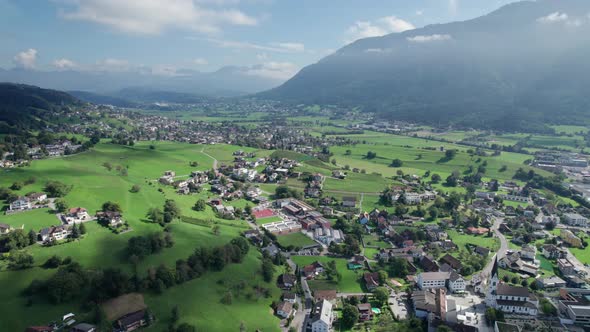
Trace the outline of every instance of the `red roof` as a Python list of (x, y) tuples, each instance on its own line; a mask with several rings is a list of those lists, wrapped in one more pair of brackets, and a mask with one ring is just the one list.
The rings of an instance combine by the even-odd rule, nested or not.
[(252, 211), (256, 219), (266, 218), (269, 217), (275, 216), (275, 212), (269, 209), (266, 209), (262, 210)]
[(75, 208), (70, 208), (69, 212), (71, 213), (69, 214), (73, 214), (82, 212), (86, 212), (87, 210), (85, 208), (77, 207)]

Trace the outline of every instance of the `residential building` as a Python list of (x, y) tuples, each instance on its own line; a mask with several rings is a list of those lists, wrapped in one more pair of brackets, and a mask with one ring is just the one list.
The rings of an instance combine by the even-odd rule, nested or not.
[(345, 207), (350, 207), (354, 208), (356, 205), (356, 198), (354, 197), (350, 197), (346, 196), (348, 197), (343, 197), (342, 206)]
[(7, 234), (13, 230), (13, 228), (9, 225), (8, 224), (0, 223), (0, 235), (4, 235)]
[(70, 329), (70, 332), (93, 332), (97, 331), (95, 326), (90, 324), (85, 323), (81, 323), (74, 326)]
[(80, 207), (76, 207), (74, 208), (70, 208), (67, 213), (63, 219), (67, 224), (78, 223), (87, 221), (91, 219), (90, 216), (85, 208)]
[(278, 316), (284, 319), (289, 318), (293, 312), (293, 305), (291, 302), (283, 301), (284, 302), (280, 302), (277, 306), (276, 311), (277, 316)]
[(553, 276), (549, 277), (545, 277), (547, 278), (540, 277), (535, 280), (536, 283), (540, 290), (541, 289), (550, 289), (561, 288), (566, 287), (566, 281), (565, 281), (557, 276)]
[(466, 282), (464, 278), (460, 275), (454, 271), (453, 270), (450, 274), (447, 285), (448, 290), (453, 293), (461, 293), (465, 292), (466, 284)]
[(106, 211), (102, 212), (98, 212), (97, 214), (97, 218), (99, 222), (102, 222), (108, 224), (106, 225), (114, 226), (118, 225), (123, 224), (124, 220), (123, 222), (122, 216), (119, 212), (111, 211)]
[(290, 289), (296, 285), (297, 281), (297, 279), (295, 275), (291, 274), (286, 274), (286, 273), (279, 276), (278, 285), (281, 289)]
[(587, 227), (588, 223), (588, 219), (587, 218), (576, 213), (566, 213), (563, 215), (565, 223), (569, 224), (567, 225), (582, 227)]
[(567, 258), (557, 259), (557, 265), (560, 272), (565, 276), (571, 276), (576, 274), (575, 267)]
[(303, 276), (307, 279), (309, 280), (313, 279), (324, 272), (324, 268), (323, 264), (317, 261), (316, 261), (311, 264), (303, 267), (302, 272)]
[(9, 210), (14, 211), (20, 211), (32, 209), (32, 204), (30, 200), (26, 197), (18, 197), (15, 201), (11, 202), (9, 206)]
[(310, 314), (310, 318), (311, 332), (328, 332), (331, 330), (332, 324), (334, 318), (333, 311), (333, 307), (331, 302), (324, 300), (316, 303), (313, 308)]
[(300, 223), (293, 221), (288, 220), (288, 221), (283, 220), (278, 222), (268, 223), (261, 226), (269, 232), (276, 235), (288, 234), (301, 231), (302, 227)]
[(375, 289), (380, 286), (379, 279), (379, 273), (375, 272), (372, 273), (368, 272), (363, 274), (365, 275), (363, 276), (367, 290), (371, 291)]
[(52, 227), (45, 228), (40, 231), (37, 237), (43, 242), (55, 241), (59, 241), (64, 239), (68, 237), (71, 233), (70, 229), (64, 226), (50, 226)]
[(566, 229), (561, 229), (560, 232), (560, 237), (563, 241), (565, 243), (571, 246), (572, 247), (578, 248), (582, 248), (583, 247), (581, 239), (575, 235), (574, 234), (574, 233)]
[(288, 292), (284, 293), (283, 294), (283, 301), (288, 302), (293, 304), (296, 303), (297, 297), (298, 296), (294, 293)]
[(547, 244), (542, 246), (541, 252), (543, 256), (549, 259), (556, 259), (563, 258), (567, 257), (567, 251), (552, 244)]
[(425, 318), (432, 314), (436, 318), (445, 320), (447, 311), (446, 306), (446, 291), (443, 287), (439, 289), (431, 289), (415, 291), (412, 294), (412, 301), (416, 317)]
[(119, 331), (129, 332), (140, 328), (147, 325), (146, 316), (146, 310), (138, 310), (140, 311), (133, 312), (125, 315), (119, 318), (115, 321), (115, 325), (119, 328)]
[(361, 303), (356, 305), (359, 312), (359, 319), (361, 322), (368, 321), (373, 319), (373, 314), (372, 307), (370, 303)]

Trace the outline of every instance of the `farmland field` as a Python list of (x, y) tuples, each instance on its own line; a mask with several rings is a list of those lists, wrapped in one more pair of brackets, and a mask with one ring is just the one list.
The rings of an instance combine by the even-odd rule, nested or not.
[[(209, 227), (174, 221), (169, 227), (175, 243), (173, 247), (147, 257), (136, 267), (141, 276), (150, 267), (162, 264), (172, 268), (177, 259), (186, 258), (199, 246), (215, 246), (227, 243), (248, 227), (244, 221), (217, 219), (210, 206), (203, 212), (193, 211), (192, 207), (199, 198), (208, 198), (211, 194), (206, 191), (190, 196), (177, 195), (173, 189), (159, 185), (155, 181), (165, 170), (173, 170), (181, 177), (195, 170), (206, 170), (211, 168), (214, 160), (201, 152), (203, 146), (156, 141), (153, 151), (148, 144), (140, 143), (132, 147), (102, 144), (90, 151), (68, 157), (34, 161), (30, 167), (1, 171), (0, 186), (9, 187), (12, 182), (34, 177), (37, 182), (23, 187), (19, 194), (41, 190), (47, 181), (56, 180), (73, 186), (71, 191), (64, 199), (71, 206), (86, 207), (92, 215), (108, 200), (121, 204), (124, 218), (133, 230), (127, 233), (117, 235), (93, 222), (87, 223), (87, 234), (80, 240), (51, 247), (32, 246), (25, 249), (34, 257), (36, 267), (28, 270), (15, 271), (1, 270), (0, 281), (11, 286), (0, 289), (0, 310), (4, 313), (0, 330), (23, 331), (26, 326), (40, 324), (54, 320), (68, 312), (85, 313), (81, 302), (77, 301), (54, 305), (41, 298), (33, 298), (31, 306), (26, 306), (27, 298), (20, 295), (33, 279), (46, 279), (56, 271), (39, 268), (50, 256), (70, 257), (87, 269), (116, 267), (130, 273), (134, 270), (123, 252), (130, 237), (160, 232), (163, 228), (147, 221), (145, 216), (149, 207), (161, 207), (166, 199), (175, 199), (183, 215), (208, 219), (218, 224), (219, 229), (216, 233)], [(268, 287), (275, 296), (278, 291), (275, 285), (265, 283), (259, 275), (260, 254), (252, 249), (243, 263), (229, 266), (222, 272), (210, 273), (190, 282), (167, 289), (160, 295), (147, 292), (146, 301), (157, 318), (157, 323), (148, 330), (159, 331), (165, 329), (173, 305), (178, 304), (180, 311), (180, 320), (192, 323), (202, 330), (237, 330), (242, 322), (251, 329), (278, 330), (278, 319), (274, 318), (269, 306), (272, 300), (255, 295), (246, 297), (246, 293), (255, 293), (251, 287), (258, 286)], [(8, 216), (0, 215), (0, 222), (37, 231), (41, 228), (58, 224), (58, 220), (47, 208)], [(235, 295), (232, 305), (220, 304), (221, 280), (227, 284), (244, 280), (248, 283), (243, 295)], [(224, 157), (240, 147), (224, 146), (216, 155)], [(126, 176), (115, 169), (107, 170), (105, 163), (127, 169)], [(237, 207), (244, 207), (248, 202), (238, 200), (231, 203)], [(142, 188), (138, 193), (131, 193), (130, 189), (136, 183)], [(188, 164), (196, 160), (199, 165), (193, 168)], [(192, 293), (193, 296), (178, 296)]]
[(362, 277), (363, 271), (359, 270), (352, 271), (347, 269), (347, 259), (334, 258), (323, 256), (293, 256), (292, 259), (298, 266), (302, 267), (310, 264), (316, 261), (323, 263), (326, 263), (332, 260), (336, 262), (336, 268), (342, 275), (341, 282), (321, 280), (315, 280), (307, 282), (312, 290), (319, 289), (317, 290), (334, 289), (340, 292), (358, 293), (363, 292), (360, 279)]

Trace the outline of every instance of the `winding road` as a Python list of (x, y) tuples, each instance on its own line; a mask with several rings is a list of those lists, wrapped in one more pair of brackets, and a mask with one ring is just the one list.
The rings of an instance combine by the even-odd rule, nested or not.
[[(495, 235), (500, 241), (500, 247), (496, 254), (496, 258), (499, 260), (505, 256), (508, 249), (508, 243), (504, 235), (499, 231), (499, 226), (505, 221), (501, 218), (495, 218), (495, 221), (491, 228)], [(482, 271), (485, 276), (489, 276), (494, 263), (494, 259), (492, 259)]]

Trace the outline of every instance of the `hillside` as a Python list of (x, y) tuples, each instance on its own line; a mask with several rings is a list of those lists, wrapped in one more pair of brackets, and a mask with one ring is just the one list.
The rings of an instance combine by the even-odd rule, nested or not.
[(43, 128), (46, 123), (51, 121), (58, 111), (62, 110), (66, 106), (77, 105), (81, 103), (78, 99), (64, 92), (53, 90), (44, 89), (32, 86), (8, 83), (0, 83), (0, 133), (15, 132), (22, 130)]
[(540, 0), (513, 3), (487, 15), (469, 21), (432, 25), (406, 32), (359, 40), (306, 68), (278, 88), (262, 93), (260, 97), (298, 103), (337, 104), (377, 112), (387, 117), (436, 124), (451, 124), (510, 130), (542, 131), (545, 123), (589, 123), (586, 115), (590, 101), (590, 66), (585, 59), (590, 50), (590, 2), (582, 0)]

